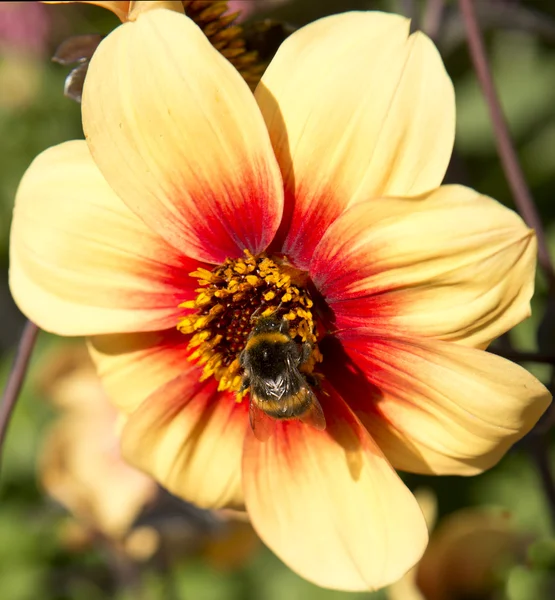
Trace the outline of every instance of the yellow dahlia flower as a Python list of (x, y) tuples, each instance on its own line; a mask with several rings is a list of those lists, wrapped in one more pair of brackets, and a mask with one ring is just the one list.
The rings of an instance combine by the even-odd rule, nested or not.
[[(344, 13), (312, 23), (285, 40), (253, 96), (245, 82), (187, 17), (157, 9), (119, 27), (101, 43), (90, 64), (83, 97), (83, 124), (87, 141), (71, 141), (47, 150), (31, 164), (17, 193), (11, 241), (10, 287), (20, 308), (42, 328), (64, 335), (88, 335), (107, 391), (125, 417), (121, 438), (124, 457), (161, 481), (171, 491), (204, 507), (245, 507), (259, 536), (295, 571), (321, 586), (354, 590), (376, 588), (396, 580), (420, 559), (427, 542), (426, 524), (417, 503), (394, 469), (437, 474), (475, 474), (495, 464), (512, 444), (530, 430), (551, 400), (545, 388), (521, 367), (483, 351), (488, 343), (528, 315), (535, 268), (535, 237), (516, 214), (491, 199), (461, 186), (440, 187), (453, 145), (455, 117), (453, 86), (431, 41), (421, 33), (409, 34), (409, 21), (399, 16), (375, 12)], [(296, 419), (276, 420), (274, 435), (262, 443), (249, 428), (249, 395), (242, 395), (241, 354), (252, 328), (253, 315), (276, 309), (290, 322), (290, 337), (311, 350), (303, 372), (324, 410), (326, 427), (322, 432)]]

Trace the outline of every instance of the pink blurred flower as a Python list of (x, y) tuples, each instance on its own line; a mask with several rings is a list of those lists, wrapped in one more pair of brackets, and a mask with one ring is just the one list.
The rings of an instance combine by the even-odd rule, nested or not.
[(229, 0), (228, 4), (229, 6), (229, 12), (241, 12), (239, 19), (241, 21), (249, 17), (250, 15), (259, 11), (263, 8), (266, 9), (271, 8), (276, 5), (285, 3), (290, 0)]
[(37, 55), (46, 55), (51, 24), (44, 6), (34, 2), (1, 2), (0, 7), (0, 51), (13, 50), (22, 51)]

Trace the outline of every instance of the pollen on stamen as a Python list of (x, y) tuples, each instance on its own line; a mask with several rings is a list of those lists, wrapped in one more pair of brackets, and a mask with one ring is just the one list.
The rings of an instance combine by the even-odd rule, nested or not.
[(239, 12), (228, 13), (228, 2), (223, 0), (182, 0), (185, 14), (197, 24), (212, 44), (241, 74), (253, 91), (258, 83), (266, 65), (257, 51), (249, 50), (242, 25), (238, 22)]
[(303, 285), (297, 285), (297, 281), (303, 282), (307, 279), (300, 271), (298, 276), (291, 266), (282, 264), (281, 260), (262, 255), (256, 257), (246, 250), (244, 257), (237, 259), (228, 259), (220, 266), (211, 271), (201, 268), (189, 274), (198, 280), (199, 286), (195, 300), (185, 302), (179, 307), (191, 311), (180, 319), (177, 326), (182, 333), (191, 335), (189, 347), (193, 352), (188, 356), (190, 360), (202, 366), (201, 381), (213, 376), (218, 382), (218, 390), (236, 391), (239, 402), (244, 394), (239, 392), (242, 382), (240, 357), (253, 326), (253, 315), (264, 316), (276, 311), (290, 322), (290, 336), (299, 343), (309, 342), (313, 348), (310, 358), (302, 367), (303, 372), (312, 373), (315, 365), (323, 359), (317, 347), (316, 328), (312, 311), (313, 302)]

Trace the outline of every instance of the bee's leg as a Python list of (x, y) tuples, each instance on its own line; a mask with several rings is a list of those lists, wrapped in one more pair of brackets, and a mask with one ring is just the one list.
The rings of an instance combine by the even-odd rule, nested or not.
[(239, 391), (240, 391), (240, 393), (244, 392), (246, 389), (250, 387), (250, 380), (248, 376), (244, 376), (243, 379), (241, 387)]
[(308, 342), (306, 342), (302, 344), (301, 352), (299, 356), (298, 366), (302, 366), (305, 362), (306, 363), (310, 356), (312, 351), (312, 346), (313, 345)]
[(304, 376), (307, 382), (311, 387), (312, 388), (317, 390), (321, 390), (322, 386), (321, 385), (321, 378), (316, 375), (312, 373), (303, 373)]

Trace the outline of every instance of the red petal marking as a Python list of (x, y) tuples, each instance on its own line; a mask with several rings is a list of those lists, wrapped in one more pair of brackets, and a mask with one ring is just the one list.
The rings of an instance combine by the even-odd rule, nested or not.
[[(260, 173), (246, 171), (238, 179), (240, 184), (221, 182), (216, 186), (207, 181), (196, 189), (187, 188), (185, 196), (179, 186), (174, 190), (172, 203), (179, 208), (178, 215), (172, 215), (167, 209), (160, 223), (171, 223), (169, 233), (172, 238), (177, 235), (181, 240), (171, 242), (192, 256), (196, 256), (214, 264), (221, 264), (228, 258), (239, 258), (243, 256), (245, 248), (256, 255), (266, 250), (273, 238), (281, 220), (281, 203), (270, 193), (268, 182), (272, 175), (263, 172), (263, 161), (259, 162)], [(180, 231), (175, 231), (177, 223)]]
[(198, 369), (180, 375), (159, 388), (135, 411), (129, 416), (122, 433), (122, 449), (127, 460), (155, 477), (171, 492), (204, 507), (221, 507), (243, 508), (240, 472), (244, 435), (248, 427), (246, 403), (236, 403), (234, 394), (217, 391), (217, 383), (213, 378), (203, 382), (197, 381)]
[[(398, 325), (392, 325), (392, 319), (402, 313), (407, 302), (411, 301), (406, 289), (396, 288), (394, 284), (386, 287), (370, 287), (367, 280), (383, 271), (378, 256), (358, 255), (351, 250), (352, 239), (345, 239), (344, 235), (350, 234), (341, 229), (342, 219), (336, 225), (318, 245), (311, 258), (309, 273), (312, 281), (334, 316), (335, 325), (337, 330), (361, 327), (368, 327), (377, 333), (402, 335)], [(339, 230), (342, 237), (338, 239), (335, 233)]]
[[(355, 414), (361, 409), (366, 413), (371, 412), (381, 416), (379, 409), (379, 402), (383, 394), (378, 386), (370, 380), (366, 373), (356, 364), (347, 352), (338, 338), (330, 336), (320, 343), (320, 348), (324, 357), (322, 368), (326, 378), (338, 391)], [(381, 366), (376, 366), (376, 376), (380, 370), (382, 380), (387, 377), (387, 371)], [(356, 330), (348, 333), (352, 337), (350, 341), (356, 347)]]
[(364, 329), (370, 330), (377, 335), (393, 335), (399, 336), (411, 334), (400, 328), (399, 324), (394, 322), (394, 318), (402, 313), (404, 304), (407, 299), (406, 294), (398, 293), (384, 293), (375, 295), (370, 295), (353, 300), (335, 302), (329, 301), (329, 308), (333, 311), (336, 331)]
[[(151, 279), (153, 283), (158, 283), (164, 285), (167, 291), (154, 293), (150, 290), (145, 290), (144, 293), (135, 290), (126, 295), (123, 291), (121, 296), (127, 299), (126, 307), (147, 308), (157, 308), (170, 307), (177, 308), (181, 303), (194, 299), (197, 295), (198, 280), (188, 274), (200, 268), (211, 269), (210, 265), (175, 253), (172, 259), (173, 264), (165, 260), (164, 255), (159, 255), (156, 259), (149, 262), (145, 259), (142, 274), (146, 279)], [(107, 305), (111, 304), (110, 299), (107, 299)]]
[(149, 396), (166, 383), (185, 373), (192, 373), (192, 381), (198, 381), (201, 370), (186, 359), (191, 352), (187, 348), (190, 338), (174, 328), (156, 332), (94, 336), (90, 339), (91, 352), (106, 391), (121, 412), (130, 413), (137, 409)]
[(275, 239), (271, 246), (272, 251), (285, 253), (293, 264), (300, 269), (308, 270), (314, 251), (328, 228), (337, 218), (343, 210), (347, 200), (341, 202), (336, 198), (331, 190), (327, 193), (314, 196), (310, 190), (298, 189), (296, 192), (290, 188), (285, 190), (285, 202), (283, 219)]

